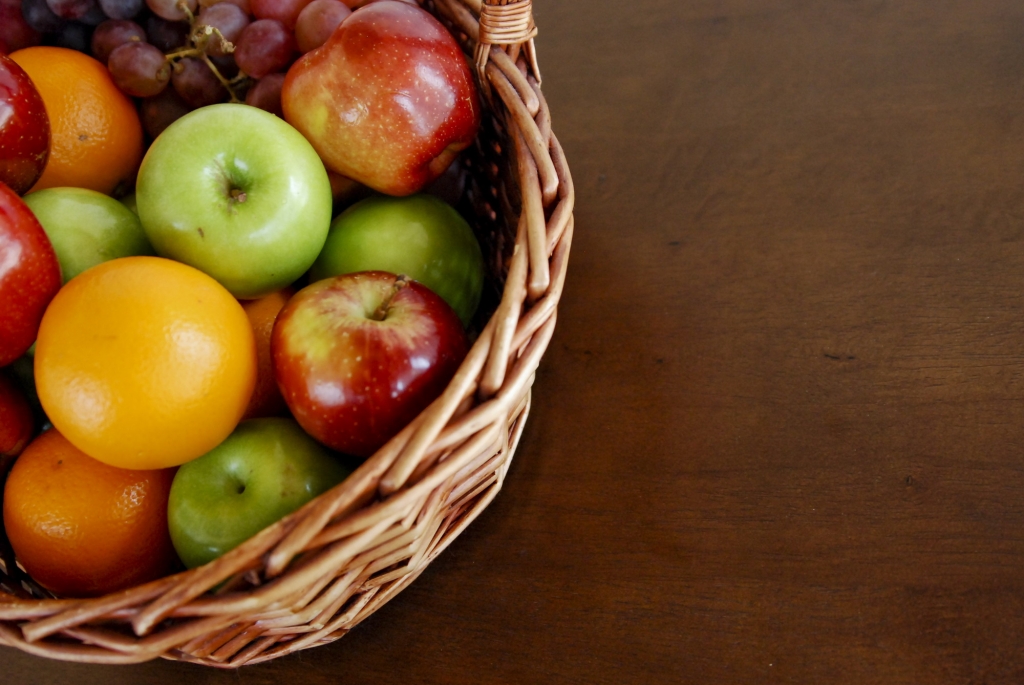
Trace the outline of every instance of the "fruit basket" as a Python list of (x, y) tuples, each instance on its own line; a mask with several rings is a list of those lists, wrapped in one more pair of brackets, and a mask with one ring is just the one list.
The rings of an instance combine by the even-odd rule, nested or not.
[(160, 657), (226, 668), (261, 662), (339, 639), (415, 579), (491, 502), (501, 487), (528, 415), (534, 375), (553, 333), (573, 232), (573, 186), (563, 152), (551, 129), (550, 113), (541, 91), (530, 0), (426, 0), (419, 3), (446, 24), (475, 65), (484, 99), (484, 120), (479, 137), (461, 159), (461, 210), (474, 226), (489, 264), (491, 293), (472, 348), (443, 394), (340, 484), (210, 564), (119, 592), (93, 599), (60, 599), (44, 591), (17, 566), (5, 538), (0, 542), (0, 643), (36, 655), (63, 660), (110, 664), (139, 662)]

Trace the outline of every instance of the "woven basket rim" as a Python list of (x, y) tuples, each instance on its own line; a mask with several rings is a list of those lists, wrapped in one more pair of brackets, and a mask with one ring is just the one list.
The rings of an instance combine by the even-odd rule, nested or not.
[[(509, 175), (501, 191), (474, 198), (492, 216), (514, 227), (514, 241), (497, 251), (505, 281), (498, 304), (444, 393), (345, 481), (208, 565), (94, 599), (55, 599), (0, 593), (0, 643), (38, 656), (71, 661), (114, 664), (165, 658), (227, 668), (260, 662), (338, 639), (405, 587), (489, 504), (501, 487), (530, 409), (530, 393), (536, 371), (553, 333), (573, 234), (574, 189), (564, 153), (551, 129), (551, 116), (540, 86), (531, 0), (418, 0), (451, 29), (475, 63), (487, 115), (506, 143), (483, 152), (508, 159), (508, 169), (475, 170), (475, 174)], [(16, 576), (8, 555), (3, 561), (7, 576)]]

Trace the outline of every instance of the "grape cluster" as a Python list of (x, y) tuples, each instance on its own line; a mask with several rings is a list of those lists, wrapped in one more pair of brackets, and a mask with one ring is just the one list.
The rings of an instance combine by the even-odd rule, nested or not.
[(0, 0), (0, 54), (42, 43), (80, 50), (105, 63), (120, 90), (138, 101), (140, 116), (147, 133), (153, 138), (177, 118), (194, 109), (221, 102), (243, 102), (281, 115), (281, 90), (286, 70), (299, 56), (322, 45), (354, 8), (373, 0)]

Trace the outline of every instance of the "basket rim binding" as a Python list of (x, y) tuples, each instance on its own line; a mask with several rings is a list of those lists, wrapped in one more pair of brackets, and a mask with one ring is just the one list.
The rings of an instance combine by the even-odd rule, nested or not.
[[(499, 303), (444, 393), (345, 481), (208, 565), (94, 599), (56, 599), (0, 591), (0, 643), (34, 655), (69, 661), (111, 664), (143, 662), (157, 657), (228, 668), (257, 663), (336, 640), (408, 585), (494, 499), (502, 484), (527, 418), (534, 375), (553, 333), (573, 234), (574, 190), (565, 155), (551, 128), (550, 112), (540, 88), (531, 0), (418, 0), (420, 4), (448, 25), (475, 63), (485, 107), (507, 144), (506, 156), (511, 197), (486, 198), (492, 219), (498, 214), (489, 203), (501, 201), (503, 218), (515, 229), (514, 246), (501, 266), (506, 275)], [(18, 576), (9, 548), (0, 557), (8, 578)]]

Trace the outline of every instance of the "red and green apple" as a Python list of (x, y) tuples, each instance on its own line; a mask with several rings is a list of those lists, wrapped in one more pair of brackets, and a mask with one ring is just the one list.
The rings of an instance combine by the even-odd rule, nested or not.
[(328, 447), (358, 457), (368, 457), (399, 431), (443, 391), (467, 353), (468, 340), (458, 317), (446, 302), (423, 285), (386, 272), (370, 271), (320, 280), (299, 291), (278, 315), (271, 340), (275, 377), (290, 410), (303, 429)]
[(382, 0), (362, 7), (342, 22), (324, 45), (300, 57), (289, 70), (282, 91), (282, 104), (286, 120), (298, 129), (312, 144), (329, 169), (388, 195), (413, 194), (443, 173), (459, 152), (472, 142), (480, 125), (480, 106), (473, 77), (461, 47), (443, 25), (425, 10), (397, 0)]

